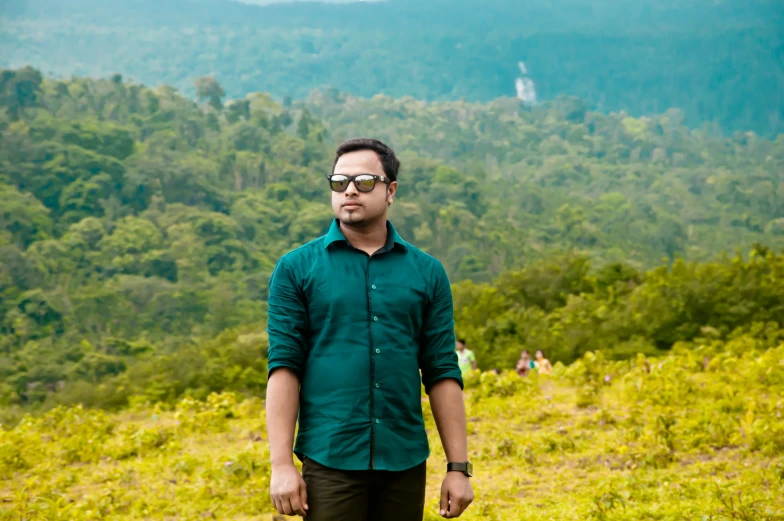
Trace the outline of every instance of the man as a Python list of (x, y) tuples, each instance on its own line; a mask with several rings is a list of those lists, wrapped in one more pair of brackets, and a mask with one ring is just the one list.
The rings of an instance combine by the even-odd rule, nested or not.
[[(421, 383), (425, 387), (448, 462), (441, 490), (440, 513), (445, 518), (457, 518), (473, 499), (468, 458), (461, 375), (454, 350), (453, 304), (449, 282), (441, 263), (401, 239), (386, 216), (396, 194), (399, 163), (393, 151), (379, 140), (355, 139), (339, 145), (329, 182), (335, 219), (327, 234), (281, 257), (270, 279), (267, 418), (272, 467), (270, 494), (279, 514), (307, 516), (308, 521), (422, 521), (424, 508), (425, 462), (430, 452), (421, 411)], [(302, 476), (294, 465), (292, 452), (303, 462)], [(297, 418), (299, 422), (296, 446), (292, 447)]]
[(458, 363), (463, 377), (465, 377), (467, 373), (477, 369), (477, 364), (475, 356), (473, 352), (466, 348), (465, 340), (459, 338), (456, 342), (456, 348), (458, 359)]

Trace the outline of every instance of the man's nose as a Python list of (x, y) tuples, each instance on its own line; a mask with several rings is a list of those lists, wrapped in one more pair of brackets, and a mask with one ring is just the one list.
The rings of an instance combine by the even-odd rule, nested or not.
[(354, 196), (359, 194), (357, 193), (359, 193), (353, 180), (349, 182), (348, 186), (344, 192), (347, 197), (350, 196)]

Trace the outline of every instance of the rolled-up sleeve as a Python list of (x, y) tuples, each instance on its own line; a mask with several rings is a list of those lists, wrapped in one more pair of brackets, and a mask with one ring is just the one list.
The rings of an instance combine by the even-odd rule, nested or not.
[(422, 380), (428, 393), (434, 384), (447, 378), (454, 378), (463, 388), (463, 383), (455, 348), (453, 302), (450, 284), (446, 272), (439, 261), (433, 271), (433, 284), (432, 295), (426, 310), (421, 333), (419, 362), (422, 373)]
[(276, 266), (271, 276), (269, 289), (268, 308), (268, 324), (267, 331), (269, 340), (268, 361), (268, 369), (269, 375), (278, 368), (285, 367), (290, 369), (301, 379), (307, 351), (306, 345), (307, 339), (307, 310), (301, 291), (291, 268), (286, 263), (284, 257)]

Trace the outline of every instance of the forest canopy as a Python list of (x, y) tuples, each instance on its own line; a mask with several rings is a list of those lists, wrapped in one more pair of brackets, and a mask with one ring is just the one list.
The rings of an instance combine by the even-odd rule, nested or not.
[(784, 99), (781, 95), (784, 66), (781, 56), (784, 13), (779, 0), (634, 0), (559, 0), (521, 4), (516, 0), (401, 0), (343, 3), (297, 2), (263, 6), (245, 5), (227, 0), (69, 0), (0, 1), (0, 67), (35, 66), (50, 75), (107, 77), (115, 71), (150, 85), (171, 84), (189, 96), (195, 95), (194, 79), (213, 74), (232, 98), (260, 90), (277, 97), (304, 98), (312, 89), (330, 87), (367, 98), (380, 93), (395, 97), (410, 96), (424, 100), (454, 101), (461, 99), (484, 102), (514, 94), (517, 78), (531, 79), (538, 100), (549, 101), (561, 95), (576, 96), (601, 113), (625, 110), (635, 116), (651, 116), (675, 107), (683, 111), (685, 123), (693, 128), (716, 126), (725, 133), (752, 130), (771, 139), (784, 131)]
[(264, 319), (268, 278), (277, 259), (288, 250), (322, 234), (332, 218), (326, 181), (336, 141), (359, 133), (386, 139), (402, 156), (401, 187), (390, 217), (403, 237), (442, 260), (455, 286), (457, 328), (480, 353), (480, 367), (508, 366), (522, 347), (546, 346), (556, 360), (568, 362), (593, 349), (619, 358), (669, 349), (675, 342), (708, 336), (727, 337), (745, 328), (776, 334), (782, 318), (784, 222), (784, 137), (770, 141), (748, 131), (727, 137), (687, 128), (677, 109), (649, 118), (593, 112), (577, 98), (559, 98), (532, 108), (511, 97), (487, 102), (426, 102), (381, 96), (365, 99), (331, 90), (313, 92), (306, 100), (277, 102), (271, 95), (257, 92), (231, 100), (215, 77), (197, 81), (200, 102), (191, 101), (169, 86), (149, 88), (115, 74), (105, 79), (48, 79), (35, 69), (0, 70), (0, 403), (7, 405), (71, 403), (117, 407), (136, 399), (158, 401), (228, 389), (258, 392), (266, 383)]

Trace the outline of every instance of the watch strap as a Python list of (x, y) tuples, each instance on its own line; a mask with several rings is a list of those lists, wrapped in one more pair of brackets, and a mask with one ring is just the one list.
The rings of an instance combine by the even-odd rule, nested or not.
[(448, 462), (447, 467), (447, 472), (457, 471), (462, 473), (469, 477), (472, 475), (472, 470), (470, 462)]

